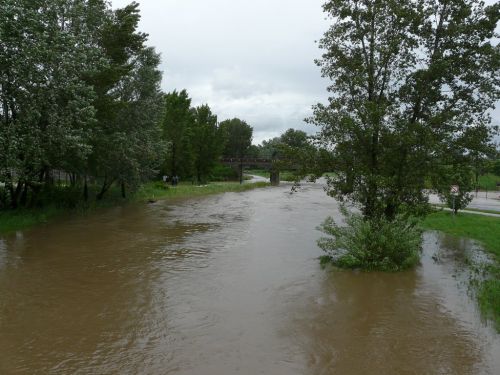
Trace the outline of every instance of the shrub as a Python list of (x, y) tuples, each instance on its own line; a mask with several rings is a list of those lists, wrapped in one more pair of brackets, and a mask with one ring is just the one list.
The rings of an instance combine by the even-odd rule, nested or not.
[(153, 184), (154, 189), (163, 190), (168, 190), (169, 188), (168, 183), (166, 183), (162, 181), (155, 181)]
[(73, 208), (77, 207), (79, 203), (81, 203), (83, 194), (82, 192), (82, 188), (77, 186), (67, 186), (45, 185), (40, 191), (38, 195), (36, 196), (36, 200), (32, 202), (32, 206), (43, 207), (54, 205), (59, 208)]
[(391, 221), (384, 219), (365, 219), (360, 214), (350, 213), (343, 207), (342, 212), (345, 218), (345, 226), (338, 226), (330, 216), (318, 229), (330, 236), (321, 238), (318, 242), (319, 247), (325, 251), (331, 263), (342, 268), (390, 271), (397, 271), (409, 268), (418, 263), (420, 257), (422, 238), (422, 233), (415, 220), (398, 217)]
[(212, 170), (210, 178), (211, 181), (224, 181), (237, 180), (239, 176), (237, 171), (231, 167), (225, 166), (221, 164), (216, 164)]

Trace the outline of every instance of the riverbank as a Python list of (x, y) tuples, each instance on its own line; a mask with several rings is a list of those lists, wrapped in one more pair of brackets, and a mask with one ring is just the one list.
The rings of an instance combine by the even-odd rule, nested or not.
[(49, 222), (64, 215), (70, 215), (68, 216), (87, 214), (98, 209), (131, 203), (132, 202), (145, 202), (159, 200), (185, 198), (195, 197), (230, 192), (241, 192), (263, 187), (269, 186), (269, 183), (261, 182), (242, 184), (238, 182), (215, 182), (200, 186), (193, 185), (189, 183), (182, 183), (174, 187), (165, 185), (160, 182), (150, 182), (140, 187), (136, 192), (126, 199), (120, 198), (118, 192), (115, 194), (110, 194), (109, 198), (99, 201), (93, 200), (87, 203), (83, 202), (72, 208), (59, 207), (56, 205), (49, 205), (43, 208), (0, 211), (0, 234), (4, 234), (29, 228), (38, 225)]
[(486, 316), (490, 317), (495, 321), (497, 329), (500, 331), (500, 231), (500, 218), (461, 213), (455, 216), (448, 212), (441, 211), (429, 215), (422, 223), (422, 227), (425, 229), (441, 231), (456, 237), (466, 237), (476, 240), (482, 244), (485, 250), (493, 255), (494, 263), (486, 267), (486, 273), (490, 276), (480, 281), (478, 289), (478, 298), (481, 309)]
[[(270, 173), (268, 170), (260, 169), (249, 169), (244, 171), (245, 174), (249, 174), (258, 176), (263, 177), (269, 179), (270, 177)], [(283, 181), (294, 181), (295, 177), (292, 171), (280, 171), (280, 180)]]

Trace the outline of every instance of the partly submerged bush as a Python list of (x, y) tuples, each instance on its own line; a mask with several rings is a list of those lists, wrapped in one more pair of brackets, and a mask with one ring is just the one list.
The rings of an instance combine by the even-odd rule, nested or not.
[(350, 213), (345, 209), (341, 209), (345, 219), (345, 226), (340, 226), (330, 217), (318, 228), (330, 236), (319, 239), (318, 244), (327, 254), (328, 259), (335, 265), (342, 268), (357, 268), (369, 270), (398, 271), (412, 267), (419, 261), (422, 241), (422, 232), (417, 226), (415, 221), (399, 217), (391, 221), (384, 219), (365, 219), (360, 214)]

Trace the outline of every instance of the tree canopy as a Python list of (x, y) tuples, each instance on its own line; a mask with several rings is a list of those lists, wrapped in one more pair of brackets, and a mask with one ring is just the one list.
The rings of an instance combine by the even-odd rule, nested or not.
[(224, 136), (225, 147), (222, 154), (226, 157), (241, 158), (246, 156), (252, 143), (253, 132), (253, 128), (244, 121), (237, 118), (220, 122), (220, 128)]
[(418, 212), (427, 202), (424, 190), (426, 180), (433, 180), (436, 186), (448, 186), (457, 180), (455, 171), (490, 141), (492, 133), (487, 112), (499, 98), (500, 78), (500, 52), (495, 33), (500, 14), (500, 3), (487, 7), (479, 0), (419, 0), (415, 1), (349, 0), (332, 0), (325, 3), (324, 9), (332, 21), (332, 25), (319, 43), (325, 54), (317, 61), (323, 76), (332, 80), (329, 103), (315, 105), (313, 116), (308, 120), (321, 128), (320, 137), (326, 147), (332, 150), (335, 159), (332, 166), (336, 174), (329, 182), (330, 194), (340, 199), (358, 203), (367, 218), (385, 217), (391, 219), (401, 212)]
[(0, 145), (0, 180), (6, 184), (7, 196), (0, 205), (37, 204), (40, 191), (51, 184), (53, 170), (61, 170), (69, 174), (73, 185), (83, 184), (86, 197), (87, 175), (102, 183), (101, 198), (112, 182), (119, 181), (123, 188), (135, 185), (152, 171), (153, 160), (158, 149), (158, 116), (161, 112), (159, 57), (152, 48), (145, 46), (147, 36), (137, 31), (139, 19), (138, 4), (134, 2), (122, 9), (112, 10), (105, 0), (71, 1), (5, 0), (0, 3)]

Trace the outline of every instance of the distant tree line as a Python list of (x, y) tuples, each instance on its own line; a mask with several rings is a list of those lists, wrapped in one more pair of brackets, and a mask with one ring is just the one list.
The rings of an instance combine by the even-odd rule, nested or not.
[(161, 122), (162, 140), (168, 147), (161, 169), (163, 174), (188, 179), (198, 183), (205, 183), (210, 179), (221, 157), (234, 158), (241, 158), (249, 155), (253, 136), (253, 128), (244, 121), (237, 118), (220, 122), (207, 104), (196, 107), (191, 107), (191, 100), (185, 89), (179, 92), (174, 91), (165, 95), (164, 104), (164, 114)]

